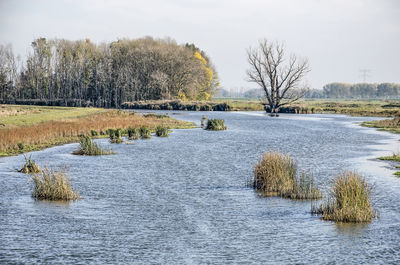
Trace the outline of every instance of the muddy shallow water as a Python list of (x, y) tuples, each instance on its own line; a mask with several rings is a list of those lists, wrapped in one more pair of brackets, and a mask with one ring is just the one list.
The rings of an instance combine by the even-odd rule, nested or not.
[[(392, 175), (393, 171), (387, 162), (375, 160), (378, 155), (389, 155), (400, 148), (398, 136), (358, 126), (358, 122), (372, 119), (337, 115), (282, 115), (278, 118), (271, 118), (260, 112), (184, 112), (174, 117), (199, 123), (202, 115), (225, 119), (228, 131), (212, 132), (200, 129), (174, 130), (167, 139), (154, 137), (149, 140), (138, 140), (134, 145), (110, 144), (106, 139), (96, 140), (100, 144), (117, 152), (116, 155), (93, 157), (74, 156), (70, 153), (77, 148), (78, 144), (70, 144), (32, 153), (33, 159), (41, 166), (59, 167), (66, 166), (76, 188), (82, 196), (82, 200), (69, 203), (36, 202), (30, 197), (31, 187), (28, 176), (14, 171), (24, 164), (24, 156), (0, 158), (0, 263), (43, 264), (49, 263), (72, 264), (128, 264), (132, 263), (193, 264), (226, 264), (231, 263), (254, 264), (277, 263), (394, 263), (400, 263), (400, 179)], [(310, 214), (310, 202), (294, 201), (278, 198), (262, 198), (246, 185), (252, 177), (252, 168), (262, 153), (269, 150), (278, 150), (291, 155), (298, 163), (300, 169), (313, 173), (317, 182), (325, 191), (336, 173), (347, 169), (360, 171), (374, 187), (373, 202), (382, 217), (369, 224), (347, 225), (324, 221)]]

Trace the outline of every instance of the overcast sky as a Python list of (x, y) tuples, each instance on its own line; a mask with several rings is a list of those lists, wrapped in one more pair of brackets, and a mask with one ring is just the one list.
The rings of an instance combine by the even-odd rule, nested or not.
[(333, 81), (354, 83), (362, 81), (360, 69), (370, 69), (370, 75), (366, 82), (400, 82), (400, 1), (394, 0), (233, 0), (141, 0), (128, 1), (116, 0), (111, 1), (99, 0), (0, 0), (0, 44), (12, 43), (15, 53), (24, 57), (30, 50), (30, 43), (36, 37), (75, 39), (89, 38), (94, 42), (113, 41), (119, 38), (137, 38), (145, 36), (152, 36), (158, 38), (171, 37), (179, 43), (194, 43), (209, 55), (216, 67), (220, 77), (222, 86), (226, 88), (253, 87), (246, 80), (246, 49), (250, 46), (255, 46), (260, 38), (272, 40), (284, 41), (289, 52), (308, 58), (312, 71), (307, 75), (308, 83), (314, 88), (321, 88), (325, 84)]

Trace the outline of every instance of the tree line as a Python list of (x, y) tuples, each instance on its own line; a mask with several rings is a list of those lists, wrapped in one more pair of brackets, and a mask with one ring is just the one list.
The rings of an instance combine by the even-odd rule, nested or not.
[(111, 107), (119, 107), (125, 102), (144, 100), (172, 99), (177, 98), (184, 100), (207, 100), (215, 91), (219, 84), (218, 75), (209, 57), (201, 50), (193, 44), (178, 45), (173, 39), (154, 39), (150, 37), (138, 39), (123, 39), (108, 43), (95, 44), (88, 39), (73, 41), (62, 39), (54, 39), (38, 38), (31, 43), (32, 51), (27, 57), (26, 62), (23, 63), (14, 56), (11, 46), (0, 45), (0, 101), (6, 103), (25, 101), (57, 102), (61, 105)]
[(366, 99), (382, 98), (386, 99), (395, 98), (400, 98), (400, 84), (388, 83), (373, 84), (369, 83), (359, 83), (355, 84), (339, 83), (331, 83), (324, 86), (322, 91), (316, 89), (310, 90), (306, 93), (305, 97), (310, 98), (333, 98)]

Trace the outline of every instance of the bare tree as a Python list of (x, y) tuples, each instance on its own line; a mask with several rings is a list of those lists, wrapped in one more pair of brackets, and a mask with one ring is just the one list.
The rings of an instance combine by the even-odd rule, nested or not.
[(288, 59), (285, 58), (285, 49), (283, 43), (274, 42), (270, 42), (265, 39), (259, 42), (259, 47), (255, 49), (250, 47), (247, 51), (248, 59), (251, 68), (247, 70), (248, 80), (257, 84), (264, 90), (267, 101), (264, 105), (269, 105), (269, 110), (266, 106), (266, 112), (270, 111), (271, 116), (275, 116), (279, 111), (282, 106), (289, 104), (301, 98), (307, 91), (307, 86), (302, 82), (305, 75), (310, 71), (308, 61), (307, 59), (299, 59), (294, 55), (290, 55)]

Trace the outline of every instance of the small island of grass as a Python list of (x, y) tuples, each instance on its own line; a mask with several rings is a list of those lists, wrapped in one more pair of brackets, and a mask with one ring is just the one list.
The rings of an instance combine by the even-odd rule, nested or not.
[(32, 177), (33, 186), (32, 197), (37, 200), (63, 201), (67, 201), (80, 199), (80, 196), (78, 192), (74, 190), (68, 176), (64, 170), (51, 170), (46, 167), (41, 173), (37, 174)]
[(297, 166), (293, 159), (289, 155), (285, 155), (278, 152), (266, 152), (254, 167), (254, 173), (253, 188), (259, 192), (266, 196), (279, 196), (284, 198), (297, 199), (317, 199), (322, 197), (322, 193), (320, 191), (315, 185), (312, 175), (303, 173), (297, 178)]
[(208, 130), (217, 131), (226, 130), (227, 128), (224, 123), (224, 120), (222, 119), (208, 119), (207, 122), (206, 128), (204, 129)]
[(329, 220), (337, 222), (369, 222), (376, 217), (376, 213), (372, 208), (370, 200), (370, 191), (371, 189), (364, 178), (355, 172), (345, 172), (336, 176), (331, 192), (330, 196), (327, 201), (318, 207), (312, 207), (312, 213), (322, 215), (322, 220)]
[(93, 142), (89, 136), (83, 135), (80, 138), (80, 148), (77, 150), (73, 152), (73, 154), (78, 155), (88, 155), (92, 156), (105, 155), (112, 154), (114, 153), (110, 150), (106, 150), (102, 149), (99, 145)]

